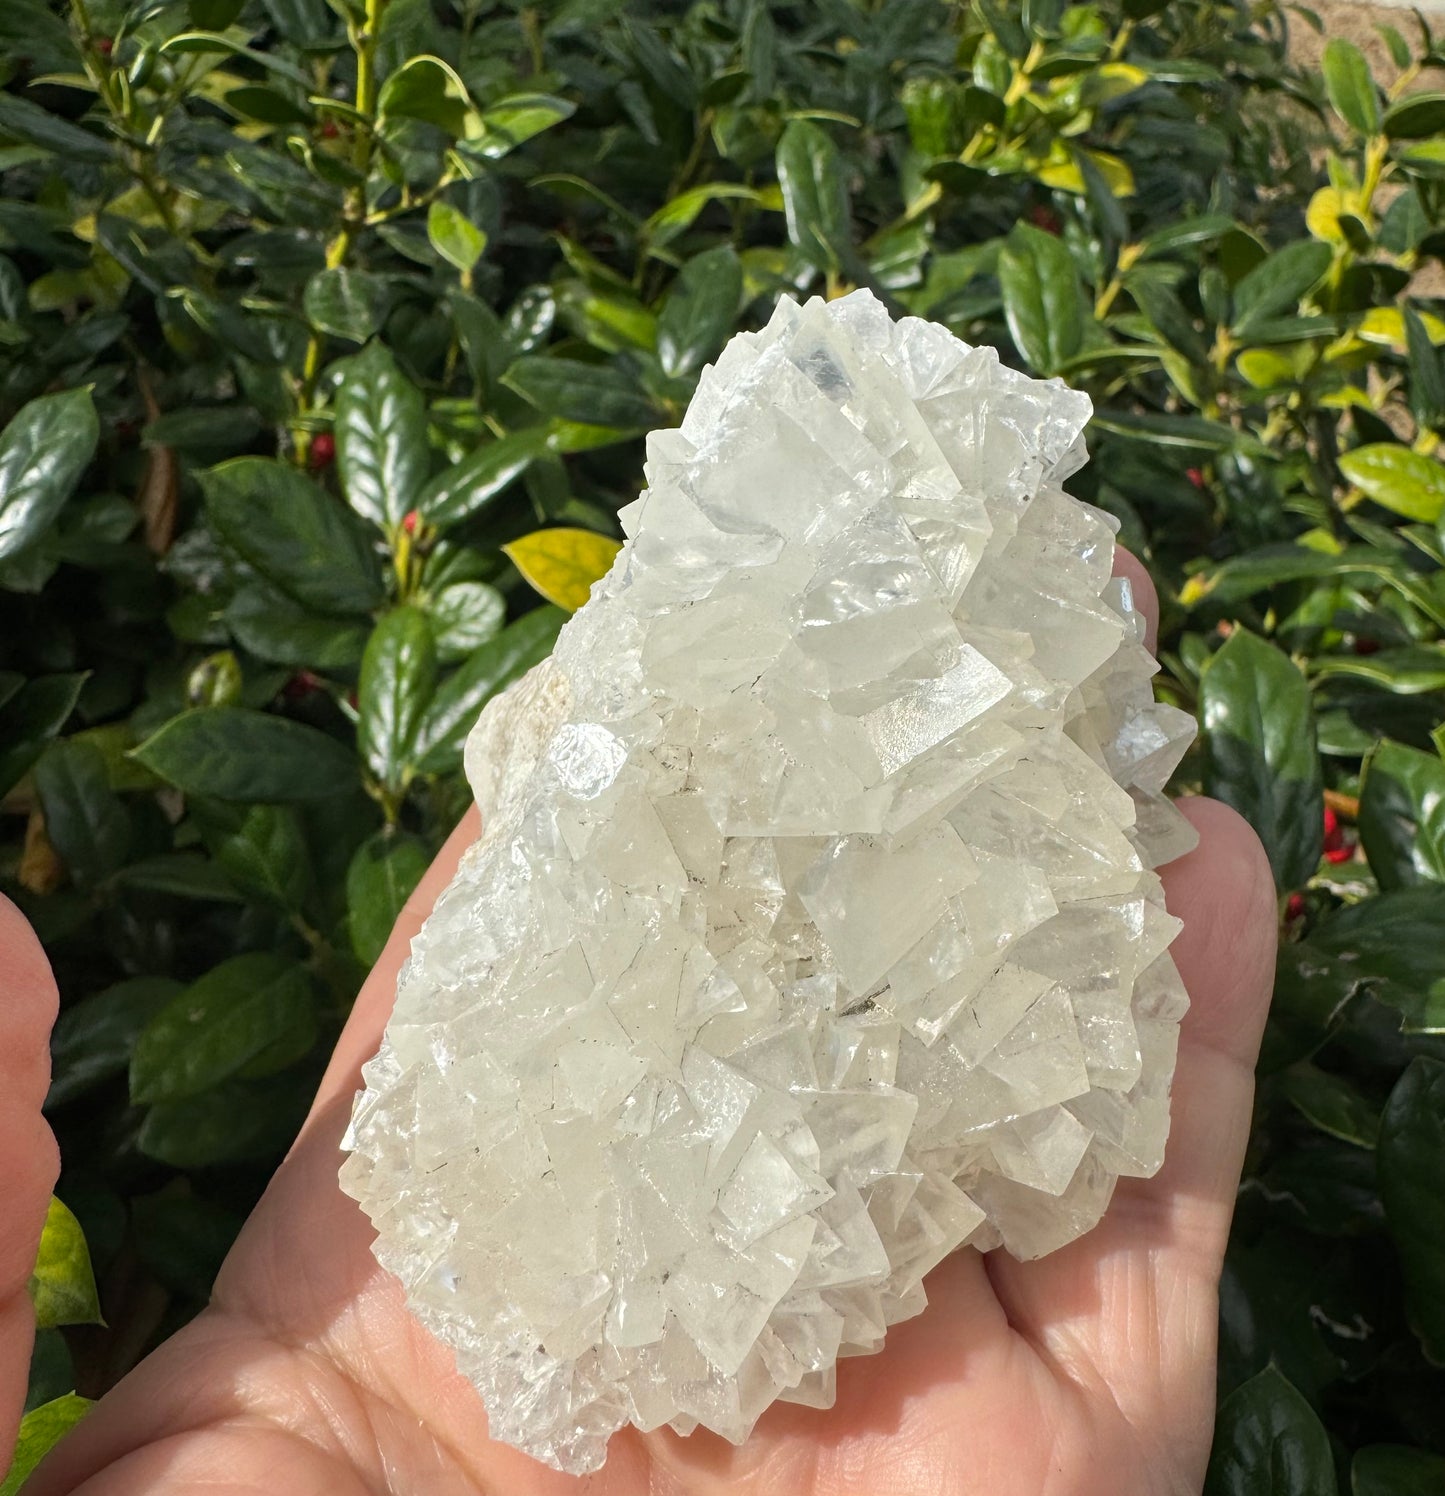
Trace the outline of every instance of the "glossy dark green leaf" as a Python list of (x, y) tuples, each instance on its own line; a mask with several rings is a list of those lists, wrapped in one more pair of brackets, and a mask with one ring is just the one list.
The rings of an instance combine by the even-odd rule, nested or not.
[(465, 132), (469, 115), (474, 113), (465, 84), (455, 70), (438, 57), (426, 55), (411, 58), (387, 77), (380, 91), (379, 108), (383, 120), (417, 120), (432, 125), (455, 138)]
[(308, 282), (304, 297), (304, 308), (308, 321), (319, 330), (353, 342), (364, 343), (380, 330), (391, 298), (387, 282), (374, 274), (344, 267), (322, 270)]
[(352, 671), (359, 665), (369, 632), (368, 622), (358, 617), (334, 617), (313, 613), (269, 585), (258, 583), (240, 587), (224, 612), (224, 623), (237, 644), (259, 659), (276, 664), (310, 668), (317, 671)]
[(304, 1117), (309, 1100), (309, 1088), (298, 1085), (294, 1077), (285, 1075), (262, 1081), (229, 1081), (183, 1100), (160, 1103), (149, 1108), (135, 1142), (143, 1155), (179, 1170), (195, 1170), (238, 1161), (261, 1158), (278, 1159), (291, 1142)]
[(214, 1280), (245, 1219), (233, 1209), (196, 1195), (164, 1192), (135, 1199), (132, 1208), (132, 1223), (137, 1254), (163, 1288), (202, 1304), (209, 1300)]
[(588, 424), (643, 430), (655, 423), (659, 415), (649, 399), (617, 365), (584, 363), (573, 359), (526, 354), (512, 363), (502, 381), (525, 399), (545, 412)]
[(1309, 686), (1287, 655), (1242, 627), (1237, 627), (1204, 671), (1200, 692), (1205, 749), (1204, 790), (1240, 811), (1261, 836), (1280, 890), (1295, 889), (1313, 873), (1321, 853), (1323, 790)]
[(128, 863), (115, 874), (114, 881), (119, 887), (169, 895), (174, 898), (206, 902), (239, 903), (243, 898), (234, 883), (217, 864), (198, 852), (179, 851), (159, 854)]
[(1361, 980), (1369, 980), (1377, 998), (1400, 1011), (1404, 1030), (1413, 1033), (1445, 1033), (1445, 946), (1438, 937), (1445, 925), (1445, 890), (1433, 885), (1389, 891), (1369, 900), (1342, 908), (1327, 918), (1312, 933), (1311, 940), (1323, 953), (1349, 965)]
[(352, 513), (288, 464), (259, 457), (239, 457), (201, 474), (208, 516), (216, 532), (255, 569), (301, 605), (322, 613), (338, 614), (366, 612), (378, 605), (384, 596), (381, 569), (367, 532)]
[(438, 688), (422, 723), (418, 744), (418, 764), (425, 772), (447, 772), (459, 766), (464, 739), (486, 702), (550, 653), (555, 638), (569, 614), (548, 604), (523, 616), (469, 656)]
[(657, 325), (657, 353), (666, 374), (680, 377), (697, 371), (718, 352), (735, 327), (743, 289), (742, 267), (734, 250), (725, 244), (688, 261), (663, 306)]
[(1445, 133), (1445, 93), (1435, 92), (1410, 93), (1390, 106), (1383, 116), (1383, 132), (1392, 139), (1424, 139)]
[(1233, 1391), (1219, 1407), (1214, 1442), (1204, 1486), (1204, 1496), (1333, 1496), (1338, 1490), (1328, 1436), (1312, 1408), (1296, 1388), (1275, 1368), (1268, 1367)]
[(241, 893), (284, 910), (300, 910), (312, 882), (310, 855), (298, 816), (289, 806), (266, 804), (243, 806), (201, 801), (192, 810), (210, 853), (224, 873)]
[(103, 165), (113, 161), (113, 145), (105, 137), (75, 124), (29, 100), (8, 92), (0, 94), (0, 134), (35, 146), (68, 160)]
[(1010, 334), (1024, 359), (1039, 373), (1050, 374), (1080, 350), (1083, 338), (1085, 307), (1077, 271), (1068, 249), (1060, 238), (1023, 222), (1014, 226), (999, 258), (998, 272)]
[(366, 765), (381, 784), (394, 791), (404, 788), (419, 758), (418, 735), (436, 686), (437, 657), (431, 627), (424, 612), (414, 607), (400, 607), (384, 615), (374, 629), (363, 658), (359, 691), (358, 749)]
[(22, 407), (0, 434), (0, 561), (14, 555), (38, 540), (52, 524), (94, 454), (100, 428), (89, 389), (83, 388), (39, 397)]
[(838, 271), (852, 259), (851, 211), (844, 162), (836, 144), (820, 124), (796, 118), (787, 124), (777, 146), (776, 166), (784, 202), (789, 238), (806, 259), (822, 271)]
[(22, 1486), (44, 1457), (89, 1411), (92, 1402), (73, 1393), (69, 1393), (28, 1412), (21, 1422), (8, 1472), (0, 1482), (0, 1496), (19, 1496)]
[(1315, 1053), (1330, 1037), (1352, 1008), (1366, 979), (1355, 968), (1353, 963), (1321, 950), (1309, 940), (1282, 943), (1278, 951), (1274, 992), (1258, 1063), (1259, 1073), (1267, 1076)]
[(334, 431), (336, 458), (344, 494), (353, 509), (379, 526), (396, 526), (414, 506), (429, 476), (430, 462), (425, 401), (416, 386), (402, 373), (390, 351), (378, 341), (341, 366), (335, 402)]
[(90, 1254), (80, 1223), (66, 1205), (53, 1196), (49, 1206), (36, 1260), (27, 1287), (35, 1312), (36, 1325), (40, 1329), (103, 1323)]
[(35, 768), (36, 785), (45, 813), (47, 834), (76, 885), (84, 890), (92, 889), (121, 868), (133, 839), (130, 819), (122, 802), (111, 788), (105, 757), (97, 747), (83, 740), (73, 739), (53, 744), (44, 754)]
[(1445, 1063), (1420, 1056), (1412, 1061), (1392, 1090), (1383, 1115), (1378, 1150), (1381, 1197), (1402, 1270), (1410, 1323), (1427, 1356), (1437, 1364), (1445, 1364)]
[(1376, 1444), (1356, 1450), (1351, 1470), (1351, 1496), (1438, 1496), (1445, 1488), (1445, 1455), (1404, 1445)]
[(527, 428), (481, 446), (431, 480), (417, 496), (415, 507), (428, 523), (444, 529), (481, 511), (507, 488), (546, 449), (546, 434), (541, 428)]
[(63, 1010), (58, 1019), (51, 1039), (52, 1079), (46, 1102), (47, 1110), (65, 1105), (126, 1070), (136, 1039), (152, 1018), (182, 990), (182, 984), (169, 977), (132, 977)]
[(265, 10), (284, 39), (303, 47), (317, 46), (336, 39), (336, 27), (332, 13), (325, 0), (262, 0)]
[(311, 119), (311, 114), (306, 106), (278, 89), (259, 85), (246, 85), (228, 90), (224, 97), (226, 106), (245, 118), (268, 124), (307, 124)]
[(379, 957), (404, 906), (432, 860), (418, 838), (400, 832), (381, 832), (362, 844), (352, 859), (346, 878), (348, 925), (352, 947), (361, 963), (369, 968)]
[(575, 111), (575, 104), (554, 95), (537, 93), (517, 93), (498, 99), (480, 112), (478, 133), (466, 142), (466, 150), (489, 160), (499, 159), (535, 136), (570, 118)]
[(36, 1333), (30, 1365), (24, 1412), (28, 1413), (44, 1404), (64, 1395), (76, 1385), (75, 1365), (61, 1329), (41, 1330)]
[(1445, 764), (1439, 756), (1388, 741), (1381, 743), (1368, 760), (1360, 800), (1358, 824), (1367, 858), (1381, 888), (1390, 889), (1425, 883), (1445, 883)]
[(155, 774), (187, 793), (229, 800), (284, 802), (321, 799), (350, 793), (356, 787), (356, 762), (346, 745), (310, 726), (250, 709), (226, 706), (192, 710), (171, 720), (133, 751), (134, 757)]
[(1327, 44), (1323, 54), (1322, 71), (1330, 102), (1341, 118), (1362, 134), (1372, 135), (1380, 131), (1381, 119), (1378, 91), (1371, 74), (1369, 63), (1358, 47), (1344, 37), (1334, 37)]
[(0, 795), (7, 793), (39, 757), (48, 742), (57, 735), (72, 713), (86, 679), (85, 674), (59, 674), (39, 677), (12, 691), (0, 706)]
[(1309, 240), (1301, 240), (1274, 251), (1247, 273), (1234, 288), (1232, 331), (1237, 338), (1247, 340), (1258, 327), (1274, 317), (1296, 308), (1301, 298), (1321, 279), (1331, 264), (1332, 251), (1328, 245)]
[(439, 660), (451, 662), (464, 658), (496, 635), (503, 627), (506, 611), (506, 600), (496, 588), (479, 581), (462, 581), (443, 588), (431, 599), (426, 610), (430, 621)]
[(1378, 1111), (1354, 1085), (1343, 1077), (1307, 1064), (1298, 1064), (1280, 1078), (1281, 1089), (1288, 1100), (1311, 1124), (1323, 1133), (1360, 1147), (1373, 1148), (1377, 1140), (1380, 1122)]
[(1410, 375), (1410, 404), (1417, 420), (1423, 426), (1438, 427), (1445, 423), (1445, 360), (1435, 346), (1423, 320), (1415, 308), (1407, 305), (1402, 311), (1406, 333)]
[(130, 1095), (134, 1104), (174, 1102), (199, 1094), (236, 1074), (313, 1007), (314, 997), (306, 967), (285, 956), (269, 951), (236, 956), (222, 962), (177, 996), (151, 1020), (138, 1039), (130, 1061)]

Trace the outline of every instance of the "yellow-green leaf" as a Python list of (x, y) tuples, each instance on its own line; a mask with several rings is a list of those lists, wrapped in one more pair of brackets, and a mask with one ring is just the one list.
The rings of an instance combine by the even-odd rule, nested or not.
[(1445, 508), (1445, 464), (1403, 446), (1391, 443), (1376, 443), (1360, 447), (1341, 456), (1339, 462), (1340, 471), (1369, 498), (1382, 507), (1409, 519), (1429, 524), (1437, 522)]
[(617, 541), (589, 530), (569, 527), (559, 527), (536, 531), (502, 547), (526, 581), (545, 598), (570, 612), (575, 612), (587, 601), (592, 585), (608, 572), (621, 546)]
[[(1408, 350), (1403, 310), (1397, 306), (1372, 308), (1362, 318), (1356, 330), (1358, 337), (1369, 343), (1387, 346), (1402, 354)], [(1416, 313), (1429, 336), (1431, 343), (1437, 345), (1445, 343), (1445, 321), (1431, 313), (1417, 308)]]
[(43, 1329), (67, 1325), (103, 1323), (88, 1249), (81, 1226), (70, 1210), (59, 1200), (52, 1196), (41, 1240), (37, 1261), (28, 1286), (35, 1309), (37, 1325)]
[(12, 1462), (6, 1475), (0, 1482), (0, 1496), (17, 1496), (30, 1475), (49, 1451), (86, 1413), (92, 1405), (90, 1400), (71, 1393), (45, 1403), (26, 1414), (20, 1425)]
[(437, 199), (430, 206), (427, 223), (428, 237), (433, 248), (446, 260), (461, 272), (468, 273), (474, 268), (486, 247), (487, 236), (451, 204)]

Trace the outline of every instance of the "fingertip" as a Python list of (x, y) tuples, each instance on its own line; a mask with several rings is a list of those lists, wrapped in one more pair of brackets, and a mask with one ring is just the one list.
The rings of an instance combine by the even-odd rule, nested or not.
[(13, 1094), (38, 1107), (46, 1092), (50, 1073), (49, 1037), (58, 1012), (58, 992), (50, 964), (33, 929), (17, 907), (0, 894), (0, 970), (6, 978), (0, 986), (0, 1077)]
[(1169, 909), (1185, 923), (1171, 950), (1191, 999), (1191, 1009), (1184, 1022), (1183, 1036), (1188, 1042), (1202, 1043), (1253, 1067), (1272, 992), (1278, 929), (1277, 899), (1268, 858), (1254, 829), (1233, 808), (1203, 796), (1180, 801), (1178, 807), (1200, 834), (1197, 848), (1161, 870)]
[(1147, 568), (1133, 554), (1122, 547), (1116, 545), (1113, 569), (1114, 576), (1127, 579), (1132, 589), (1134, 606), (1146, 619), (1146, 646), (1152, 654), (1157, 646), (1159, 607), (1157, 589)]

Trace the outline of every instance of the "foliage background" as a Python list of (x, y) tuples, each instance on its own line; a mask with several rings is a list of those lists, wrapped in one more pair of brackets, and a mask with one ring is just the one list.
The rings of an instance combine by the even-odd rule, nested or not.
[(484, 700), (541, 655), (615, 547), (615, 513), (639, 488), (642, 432), (678, 419), (703, 364), (782, 295), (860, 286), (1094, 395), (1093, 463), (1074, 481), (1153, 570), (1163, 601), (1161, 692), (1200, 715), (1204, 734), (1178, 779), (1241, 807), (1270, 848), (1285, 935), (1248, 1166), (1223, 1288), (1220, 1421), (1210, 1491), (1409, 1493), (1445, 1490), (1445, 626), (1444, 97), (1424, 24), (1384, 30), (1385, 76), (1338, 40), (1316, 74), (1289, 63), (1286, 38), (1310, 13), (1227, 0), (973, 1), (574, 0), (527, 6), (508, 0), (6, 0), (0, 13), (0, 883), (41, 931), (64, 995), (48, 1109), (66, 1162), (34, 1287), (42, 1324), (15, 1484), (60, 1428), (199, 1306), (230, 1240), (291, 1136), (368, 961), (464, 801), (460, 738)]

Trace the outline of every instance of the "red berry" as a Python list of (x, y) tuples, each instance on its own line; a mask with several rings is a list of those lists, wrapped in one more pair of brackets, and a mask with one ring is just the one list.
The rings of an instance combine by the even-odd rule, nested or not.
[(1186, 476), (1189, 482), (1197, 489), (1202, 490), (1205, 486), (1205, 478), (1201, 469), (1197, 467), (1191, 467), (1186, 470)]
[(94, 45), (97, 52), (104, 57), (109, 57), (112, 53), (114, 44), (112, 38), (104, 36), (95, 39)]
[(283, 695), (289, 701), (303, 700), (321, 688), (321, 681), (312, 671), (302, 669), (292, 676), (283, 689)]
[(1029, 218), (1032, 224), (1048, 233), (1056, 236), (1060, 234), (1062, 227), (1062, 220), (1057, 212), (1050, 206), (1046, 204), (1039, 204), (1030, 209)]
[(1331, 848), (1327, 848), (1324, 854), (1326, 860), (1332, 864), (1340, 864), (1351, 860), (1354, 851), (1345, 845)]
[(1377, 640), (1362, 638), (1357, 638), (1353, 644), (1353, 651), (1358, 656), (1365, 656), (1372, 655), (1380, 649), (1380, 644)]
[(310, 464), (313, 468), (323, 468), (332, 464), (336, 454), (335, 440), (330, 432), (320, 432), (312, 439), (309, 456)]
[(336, 138), (339, 134), (339, 128), (335, 121), (327, 119), (322, 125), (320, 132), (323, 138), (330, 139)]
[(1327, 843), (1333, 838), (1338, 838), (1339, 832), (1339, 826), (1337, 814), (1328, 804), (1323, 807), (1323, 818), (1324, 836)]
[(1298, 919), (1305, 913), (1306, 905), (1304, 894), (1297, 892), (1289, 894), (1286, 906), (1286, 918), (1291, 921)]
[(409, 535), (415, 535), (420, 519), (418, 511), (414, 509), (406, 513), (401, 523), (403, 530)]

